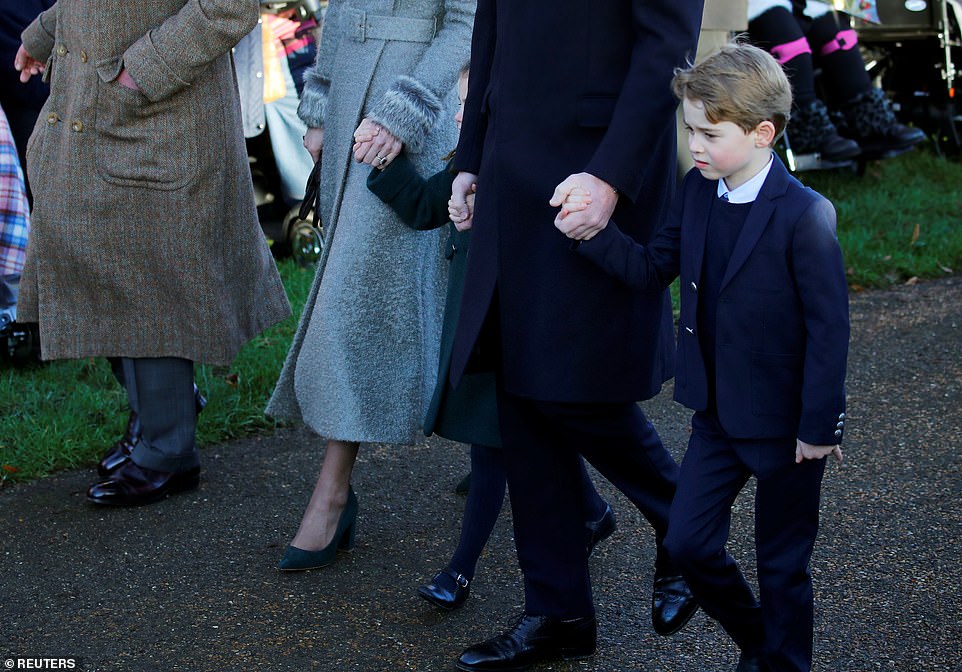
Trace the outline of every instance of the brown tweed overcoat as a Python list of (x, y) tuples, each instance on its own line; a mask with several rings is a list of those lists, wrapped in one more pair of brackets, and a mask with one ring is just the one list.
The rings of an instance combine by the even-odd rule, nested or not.
[[(17, 313), (21, 321), (39, 321), (43, 358), (51, 359), (93, 356), (176, 357), (217, 364), (228, 364), (246, 341), (291, 312), (282, 285), (257, 220), (230, 49), (257, 24), (257, 0), (60, 0), (23, 32), (24, 47), (33, 58), (46, 61), (51, 93), (27, 147), (27, 166), (35, 198), (31, 232)], [(115, 80), (124, 66), (141, 89), (138, 93)]]

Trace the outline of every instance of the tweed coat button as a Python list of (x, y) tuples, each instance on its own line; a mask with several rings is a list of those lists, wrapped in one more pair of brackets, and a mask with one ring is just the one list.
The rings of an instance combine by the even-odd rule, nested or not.
[(68, 52), (67, 48), (63, 45), (59, 45), (57, 49), (57, 54), (60, 56), (65, 56)]
[(88, 56), (86, 51), (85, 50), (81, 50), (80, 55), (80, 59), (82, 63), (87, 63), (88, 59)]
[(836, 438), (840, 438), (842, 435), (842, 431), (841, 429), (837, 429), (834, 433), (834, 435)]
[(84, 131), (84, 125), (80, 120), (76, 120), (71, 123), (71, 128), (73, 131), (79, 133)]
[(46, 121), (50, 126), (55, 125), (59, 121), (59, 117), (56, 113), (52, 113), (48, 114)]

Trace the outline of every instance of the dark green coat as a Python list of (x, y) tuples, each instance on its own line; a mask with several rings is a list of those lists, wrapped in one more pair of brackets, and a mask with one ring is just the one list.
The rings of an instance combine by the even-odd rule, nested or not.
[(447, 207), (454, 175), (449, 166), (425, 180), (403, 152), (383, 170), (372, 169), (367, 181), (368, 188), (395, 211), (404, 223), (415, 230), (432, 230), (448, 224), (451, 230), (445, 248), (450, 267), (441, 339), (438, 382), (423, 423), (426, 436), (434, 433), (455, 441), (500, 447), (494, 377), (493, 372), (465, 374), (457, 388), (451, 389), (448, 379), (455, 331), (459, 315), (469, 243), (469, 232), (459, 232), (449, 221)]

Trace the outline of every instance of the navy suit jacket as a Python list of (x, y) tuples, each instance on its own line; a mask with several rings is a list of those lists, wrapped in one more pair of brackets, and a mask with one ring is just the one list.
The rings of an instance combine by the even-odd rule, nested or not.
[[(815, 445), (839, 444), (844, 426), (846, 361), (849, 336), (847, 285), (843, 262), (835, 233), (835, 210), (829, 201), (793, 178), (776, 158), (742, 229), (721, 282), (717, 308), (715, 349), (717, 414), (728, 435), (742, 439), (796, 437)], [(707, 409), (709, 383), (698, 337), (699, 291), (711, 199), (717, 198), (717, 184), (694, 169), (688, 173), (666, 223), (648, 247), (639, 245), (612, 224), (592, 239), (576, 246), (577, 252), (639, 290), (667, 284), (680, 273), (681, 310), (677, 340), (675, 399), (696, 411)]]
[(606, 181), (621, 192), (616, 214), (624, 232), (646, 243), (668, 210), (674, 187), (676, 102), (669, 89), (673, 71), (695, 52), (703, 0), (607, 0), (586, 5), (583, 0), (479, 0), (475, 20), (468, 96), (454, 168), (479, 175), (462, 308), (453, 351), (451, 380), (456, 386), (472, 354), (497, 289), (504, 384), (508, 393), (533, 399), (568, 402), (622, 402), (651, 398), (671, 375), (673, 350), (670, 304), (664, 291), (634, 292), (587, 261), (570, 253), (568, 240), (552, 225), (558, 210), (547, 205), (555, 187), (570, 174), (586, 171)]

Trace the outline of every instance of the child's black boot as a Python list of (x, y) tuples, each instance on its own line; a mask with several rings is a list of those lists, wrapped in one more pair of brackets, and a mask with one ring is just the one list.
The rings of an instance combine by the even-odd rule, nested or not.
[(899, 123), (889, 101), (880, 89), (874, 88), (860, 94), (842, 106), (841, 110), (834, 117), (839, 131), (847, 136), (857, 140), (864, 153), (868, 156), (883, 156), (888, 153), (904, 151), (924, 141), (927, 137), (922, 130)]
[(829, 116), (827, 108), (820, 100), (816, 99), (811, 102), (794, 109), (787, 129), (790, 144), (795, 154), (820, 154), (822, 159), (830, 161), (844, 161), (858, 156), (861, 152), (858, 142), (841, 136)]

